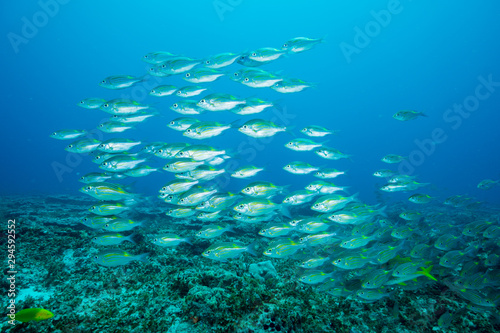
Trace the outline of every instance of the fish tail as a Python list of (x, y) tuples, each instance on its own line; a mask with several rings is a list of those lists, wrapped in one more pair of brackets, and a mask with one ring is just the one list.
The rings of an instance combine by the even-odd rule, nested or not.
[(257, 251), (256, 253), (257, 249), (258, 242), (257, 240), (253, 242), (246, 247), (246, 251), (253, 256), (258, 256)]
[(128, 241), (134, 244), (137, 244), (134, 240), (133, 238), (136, 236), (136, 233), (134, 233), (130, 235), (126, 237), (125, 237), (124, 241)]
[(135, 259), (140, 261), (147, 262), (148, 260), (149, 253), (146, 253), (138, 255), (135, 257)]
[(385, 211), (387, 207), (387, 206), (388, 205), (384, 206), (377, 210), (377, 213), (382, 216), (387, 218), (388, 216), (386, 212)]
[(291, 219), (292, 218), (290, 213), (288, 209), (285, 205), (281, 205), (280, 207), (280, 211), (282, 215), (286, 217)]
[(425, 276), (432, 280), (437, 281), (438, 281), (435, 277), (430, 274), (431, 271), (433, 267), (433, 265), (430, 266), (426, 268), (422, 267), (422, 271), (418, 271), (417, 273)]
[(285, 126), (287, 127), (283, 127), (285, 128), (285, 132), (290, 135), (294, 137), (294, 138), (297, 137), (297, 136), (294, 131), (296, 127), (297, 126)]
[(239, 126), (240, 119), (233, 121), (232, 122), (228, 124), (231, 128), (236, 128), (236, 130)]

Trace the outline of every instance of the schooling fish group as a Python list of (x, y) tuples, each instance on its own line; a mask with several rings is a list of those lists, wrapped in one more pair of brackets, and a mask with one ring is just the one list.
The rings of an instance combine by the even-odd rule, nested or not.
[[(147, 143), (127, 138), (114, 138), (102, 142), (90, 137), (87, 130), (58, 130), (50, 136), (61, 140), (78, 139), (66, 147), (67, 152), (92, 153), (93, 160), (104, 172), (92, 172), (80, 178), (85, 185), (79, 190), (101, 201), (88, 209), (92, 213), (82, 221), (87, 227), (108, 231), (94, 236), (93, 243), (103, 246), (116, 246), (125, 241), (134, 243), (133, 236), (120, 234), (141, 226), (143, 222), (127, 219), (126, 215), (139, 201), (138, 195), (114, 181), (130, 177), (143, 177), (160, 170), (145, 164), (154, 157), (166, 160), (163, 170), (174, 175), (159, 191), (159, 199), (169, 204), (164, 213), (173, 218), (194, 218), (207, 223), (192, 236), (212, 240), (228, 232), (236, 235), (234, 227), (242, 223), (252, 223), (260, 229), (254, 243), (246, 244), (237, 241), (215, 242), (202, 253), (204, 257), (222, 262), (239, 257), (244, 253), (297, 260), (297, 280), (336, 297), (347, 297), (363, 302), (373, 302), (393, 295), (397, 289), (419, 289), (430, 284), (441, 283), (468, 302), (470, 310), (493, 311), (500, 302), (500, 272), (498, 265), (500, 258), (500, 226), (497, 220), (475, 219), (468, 221), (449, 218), (442, 212), (427, 214), (422, 211), (402, 211), (399, 216), (387, 216), (386, 207), (368, 205), (359, 201), (357, 194), (347, 195), (347, 186), (338, 186), (329, 181), (346, 173), (330, 167), (319, 167), (300, 160), (284, 163), (282, 167), (287, 172), (298, 175), (312, 175), (317, 178), (302, 189), (291, 191), (289, 185), (277, 185), (261, 179), (250, 182), (238, 194), (222, 192), (212, 180), (223, 174), (242, 179), (258, 177), (264, 166), (245, 165), (235, 170), (225, 170), (224, 163), (238, 157), (231, 154), (231, 146), (217, 147), (189, 142), (161, 142)], [(297, 93), (314, 84), (257, 68), (284, 57), (312, 49), (324, 40), (299, 37), (289, 40), (279, 48), (266, 47), (243, 53), (223, 53), (204, 59), (194, 59), (165, 52), (149, 52), (142, 59), (151, 65), (148, 75), (168, 80), (169, 76), (178, 75), (192, 85), (182, 86), (160, 85), (150, 91), (150, 96), (161, 97), (170, 96), (180, 98), (171, 104), (170, 109), (184, 116), (165, 123), (169, 128), (192, 140), (205, 140), (236, 129), (243, 134), (255, 138), (265, 138), (292, 130), (261, 117), (247, 120), (241, 124), (206, 121), (185, 115), (197, 116), (209, 112), (229, 112), (246, 117), (280, 106), (256, 97), (244, 98), (218, 91), (199, 98), (208, 88), (206, 84), (225, 77), (252, 88), (270, 88), (279, 93)], [(106, 133), (122, 133), (157, 115), (171, 112), (126, 99), (86, 98), (77, 105), (89, 109), (99, 109), (112, 115), (107, 121), (99, 125), (98, 129)], [(350, 155), (314, 140), (335, 134), (334, 130), (316, 125), (302, 127), (298, 134), (308, 137), (294, 137), (284, 146), (301, 154), (310, 151), (327, 160), (349, 159)], [(397, 174), (389, 169), (381, 169), (373, 174), (388, 181), (380, 190), (387, 192), (414, 191), (429, 184), (417, 182), (413, 176)], [(133, 255), (116, 247), (95, 255), (95, 262), (105, 267), (115, 267), (146, 259), (147, 254)], [(148, 76), (117, 75), (105, 78), (99, 85), (108, 89), (125, 89), (147, 80)], [(174, 234), (159, 234), (150, 241), (159, 247), (172, 247), (184, 243), (191, 244), (192, 239)], [(479, 206), (466, 196), (455, 196), (447, 199), (444, 204), (470, 211)], [(392, 118), (403, 121), (414, 120), (425, 115), (421, 112), (407, 110), (397, 112)], [(408, 198), (412, 204), (426, 205), (437, 199), (427, 194), (416, 193)], [(393, 153), (382, 158), (383, 162), (393, 164), (403, 162), (406, 158)], [(489, 190), (498, 185), (498, 181), (485, 180), (477, 187)], [(290, 216), (289, 210), (300, 211), (310, 208), (308, 215)], [(234, 225), (219, 223), (229, 217)], [(243, 66), (232, 70), (220, 70), (229, 66)], [(258, 250), (264, 242), (264, 249)]]

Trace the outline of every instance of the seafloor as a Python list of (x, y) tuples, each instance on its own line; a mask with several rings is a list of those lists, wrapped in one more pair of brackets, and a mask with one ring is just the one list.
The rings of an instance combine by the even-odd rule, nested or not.
[[(8, 219), (16, 219), (17, 310), (38, 307), (54, 312), (54, 317), (44, 321), (17, 324), (13, 326), (4, 321), (0, 327), (2, 332), (70, 333), (93, 332), (302, 332), (500, 332), (500, 325), (487, 313), (464, 311), (467, 303), (438, 282), (421, 290), (398, 290), (391, 297), (369, 304), (316, 292), (313, 288), (296, 281), (296, 261), (289, 259), (273, 259), (262, 256), (254, 257), (245, 254), (239, 259), (223, 263), (204, 258), (200, 254), (210, 245), (209, 241), (196, 239), (193, 246), (184, 243), (176, 248), (162, 248), (150, 243), (151, 236), (162, 231), (188, 236), (200, 229), (202, 223), (192, 219), (175, 219), (165, 216), (162, 209), (141, 207), (132, 218), (144, 221), (144, 225), (134, 231), (137, 244), (126, 242), (119, 246), (133, 254), (150, 253), (149, 262), (136, 262), (116, 268), (100, 266), (90, 259), (101, 249), (90, 240), (98, 232), (79, 223), (95, 200), (80, 197), (58, 196), (5, 196), (0, 198), (0, 210), (5, 232)], [(237, 229), (240, 235), (224, 234), (219, 240), (237, 239), (247, 244), (256, 238), (258, 226), (238, 222)], [(440, 316), (447, 311), (462, 314), (455, 317), (448, 327), (443, 328), (437, 323)], [(260, 271), (250, 270), (249, 265), (269, 260), (272, 266), (261, 265)], [(8, 291), (9, 285), (6, 279), (1, 279), (1, 290)], [(6, 249), (7, 237), (0, 239), (2, 248)]]

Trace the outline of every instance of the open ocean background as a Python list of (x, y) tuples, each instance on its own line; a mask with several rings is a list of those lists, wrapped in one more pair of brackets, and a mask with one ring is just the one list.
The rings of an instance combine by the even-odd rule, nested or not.
[[(317, 87), (300, 93), (283, 95), (269, 89), (253, 89), (223, 78), (214, 83), (212, 92), (221, 91), (244, 97), (254, 96), (280, 101), (295, 118), (291, 121), (298, 131), (304, 124), (319, 124), (341, 132), (327, 144), (352, 156), (352, 161), (342, 160), (329, 165), (349, 172), (340, 185), (351, 186), (351, 193), (360, 192), (361, 199), (373, 203), (382, 181), (371, 175), (375, 170), (386, 167), (379, 159), (389, 152), (407, 156), (419, 148), (414, 141), (428, 139), (435, 128), (442, 128), (447, 138), (412, 171), (420, 181), (433, 183), (431, 194), (443, 198), (456, 194), (466, 194), (491, 203), (500, 203), (499, 188), (485, 192), (475, 187), (484, 178), (498, 179), (500, 175), (499, 89), (480, 102), (476, 110), (455, 129), (442, 118), (447, 110), (474, 93), (480, 76), (500, 81), (499, 47), (497, 41), (500, 24), (497, 15), (500, 5), (493, 1), (465, 2), (399, 1), (398, 14), (392, 14), (389, 24), (373, 32), (368, 44), (348, 59), (342, 52), (342, 42), (355, 46), (356, 27), (363, 30), (374, 21), (373, 12), (385, 11), (392, 1), (366, 1), (353, 3), (346, 1), (217, 1), (91, 1), (69, 1), (52, 9), (54, 16), (40, 15), (42, 1), (2, 2), (0, 11), (3, 102), (0, 122), (4, 157), (0, 167), (3, 177), (0, 189), (1, 194), (77, 194), (79, 176), (91, 171), (99, 171), (88, 157), (74, 164), (58, 179), (53, 168), (53, 162), (68, 166), (66, 142), (50, 139), (49, 133), (64, 128), (92, 129), (108, 115), (100, 111), (78, 108), (77, 101), (89, 97), (113, 98), (132, 93), (143, 103), (156, 103), (162, 115), (121, 134), (105, 136), (169, 142), (183, 140), (181, 135), (165, 127), (166, 123), (179, 115), (168, 109), (176, 97), (155, 98), (144, 94), (154, 83), (118, 91), (102, 89), (97, 83), (105, 77), (119, 74), (142, 75), (148, 65), (140, 60), (145, 53), (162, 50), (200, 59), (220, 52), (242, 52), (261, 47), (279, 47), (288, 39), (300, 36), (315, 38), (326, 37), (326, 42), (309, 51), (280, 59), (261, 68), (316, 83)], [(296, 176), (281, 170), (285, 162), (301, 159), (315, 165), (326, 165), (325, 161), (310, 152), (300, 155), (283, 147), (290, 136), (278, 135), (258, 153), (252, 164), (268, 166), (263, 177), (277, 184), (292, 184), (292, 189), (301, 189), (313, 176)], [(137, 192), (153, 195), (172, 176), (162, 173), (139, 179), (136, 184)], [(396, 121), (390, 117), (400, 109), (414, 109), (426, 113), (429, 117), (407, 122)], [(237, 131), (230, 131), (207, 142), (219, 147), (228, 141), (239, 143), (248, 138)], [(223, 112), (205, 117), (223, 122), (238, 119), (235, 115)], [(163, 84), (186, 85), (179, 77), (163, 79)], [(245, 185), (241, 180), (233, 180), (227, 189), (236, 190)], [(35, 31), (24, 30), (26, 21), (39, 24)], [(393, 194), (390, 198), (403, 199), (406, 194)], [(242, 67), (236, 64), (229, 69)]]

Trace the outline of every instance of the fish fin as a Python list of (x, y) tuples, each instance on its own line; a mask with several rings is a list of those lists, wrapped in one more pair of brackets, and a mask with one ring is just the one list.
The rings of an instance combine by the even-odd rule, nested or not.
[(415, 273), (423, 275), (427, 277), (432, 280), (437, 281), (438, 281), (435, 277), (430, 274), (431, 271), (433, 267), (433, 265), (429, 266), (427, 268), (421, 267), (422, 269), (422, 271), (418, 271)]
[(134, 240), (133, 238), (138, 234), (134, 233), (130, 235), (126, 237), (125, 236), (125, 240), (130, 242), (134, 244), (137, 244)]
[(232, 128), (238, 128), (239, 126), (239, 122), (242, 120), (238, 119), (234, 121), (229, 124), (231, 127)]
[(388, 217), (387, 213), (385, 211), (387, 207), (387, 205), (384, 206), (377, 210), (378, 214), (386, 218)]
[(143, 262), (148, 262), (149, 253), (145, 253), (143, 254), (138, 255), (137, 254), (136, 259)]
[(192, 245), (193, 245), (192, 241), (192, 237), (188, 237), (184, 238), (184, 241), (189, 244)]
[(285, 108), (283, 105), (283, 99), (278, 99), (278, 100), (271, 102), (273, 106), (276, 110), (281, 111)]
[(288, 209), (289, 208), (284, 205), (281, 205), (280, 210), (281, 214), (286, 217), (290, 219), (292, 218), (290, 213)]
[(226, 228), (226, 232), (237, 233), (237, 232), (234, 228), (233, 226), (227, 226)]
[(326, 144), (332, 140), (327, 140), (325, 141), (317, 143), (322, 145), (320, 146), (322, 147)]
[(296, 137), (298, 136), (293, 132), (295, 130), (296, 126), (286, 126), (285, 128), (285, 132), (289, 134), (295, 138)]
[(246, 251), (253, 256), (258, 256), (257, 251), (256, 253), (257, 249), (258, 242), (257, 240), (253, 242), (246, 247)]

